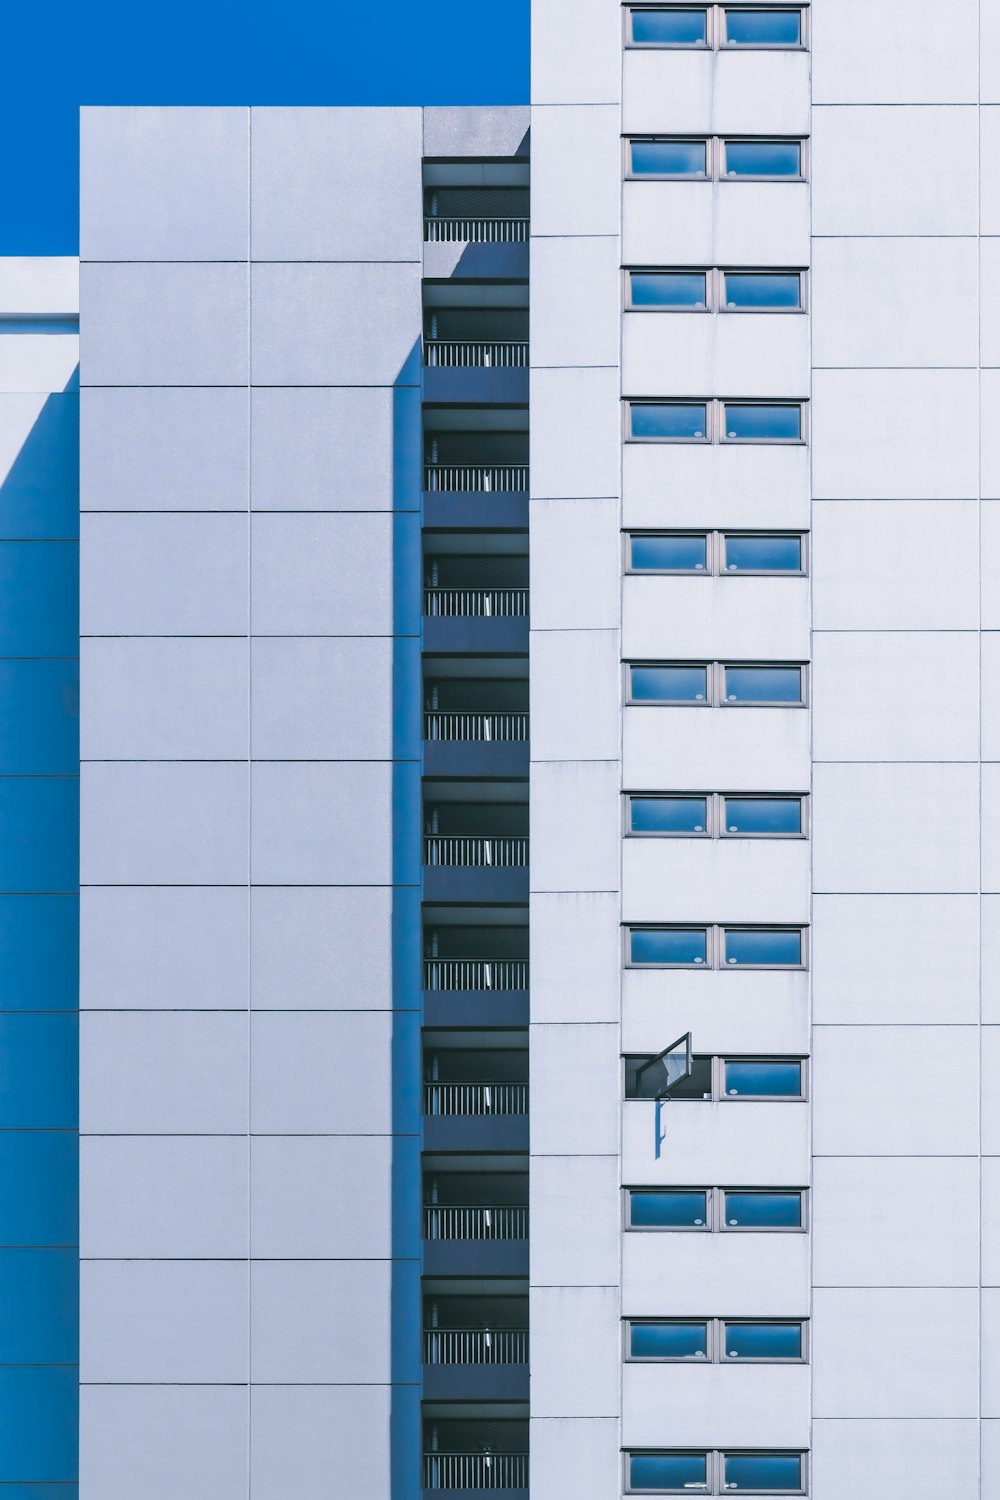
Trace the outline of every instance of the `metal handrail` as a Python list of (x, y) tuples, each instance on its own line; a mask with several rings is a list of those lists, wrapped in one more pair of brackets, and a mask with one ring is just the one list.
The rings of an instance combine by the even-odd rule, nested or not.
[(443, 216), (429, 215), (424, 218), (424, 240), (430, 242), (516, 243), (526, 243), (529, 238), (529, 218), (525, 216)]
[(490, 1330), (486, 1329), (429, 1329), (424, 1331), (423, 1363), (428, 1364), (464, 1364), (487, 1365), (526, 1363), (528, 1358), (528, 1331), (513, 1329)]
[(527, 1114), (528, 1102), (528, 1084), (524, 1082), (503, 1082), (497, 1083), (432, 1082), (424, 1084), (424, 1115), (436, 1117), (458, 1117), (523, 1116)]
[(524, 837), (480, 837), (432, 835), (425, 838), (424, 851), (424, 862), (427, 867), (522, 868), (528, 865), (528, 839)]
[(424, 1238), (428, 1240), (467, 1241), (519, 1241), (527, 1238), (528, 1208), (522, 1205), (424, 1205)]
[(482, 588), (468, 589), (446, 588), (425, 588), (424, 612), (427, 617), (452, 618), (460, 617), (495, 618), (527, 617), (529, 608), (529, 590), (525, 588)]
[(522, 492), (528, 489), (528, 464), (455, 464), (429, 463), (425, 465), (424, 484), (426, 492), (474, 492), (479, 493), (506, 492)]
[(431, 991), (520, 991), (528, 988), (528, 961), (524, 959), (450, 959), (433, 958), (424, 960), (424, 989)]
[(523, 742), (528, 739), (528, 714), (524, 712), (447, 712), (435, 710), (425, 713), (425, 739), (429, 741)]
[(526, 368), (529, 361), (529, 346), (527, 340), (447, 340), (427, 339), (424, 346), (426, 366), (433, 368)]

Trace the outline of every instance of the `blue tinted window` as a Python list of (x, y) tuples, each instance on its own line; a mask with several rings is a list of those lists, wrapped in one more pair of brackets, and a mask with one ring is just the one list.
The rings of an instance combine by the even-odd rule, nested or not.
[(801, 800), (797, 798), (738, 798), (726, 797), (724, 804), (723, 829), (725, 833), (751, 835), (793, 835), (801, 832)]
[(664, 1191), (632, 1191), (630, 1195), (630, 1222), (634, 1227), (686, 1227), (701, 1228), (707, 1225), (707, 1195), (705, 1191), (688, 1190)]
[(782, 572), (800, 572), (802, 568), (802, 540), (799, 536), (727, 534), (725, 538), (725, 570), (731, 572), (740, 570)]
[(796, 10), (770, 9), (727, 10), (725, 15), (726, 25), (726, 41), (731, 44), (758, 46), (796, 46), (801, 44), (801, 13)]
[(726, 272), (724, 278), (724, 306), (732, 308), (795, 309), (800, 306), (801, 290), (800, 276), (797, 272), (783, 273), (746, 273)]
[(743, 405), (727, 403), (724, 408), (723, 431), (726, 438), (747, 441), (800, 441), (802, 432), (801, 411), (799, 405), (783, 404), (749, 404)]
[(726, 1191), (725, 1196), (725, 1224), (730, 1227), (759, 1228), (801, 1228), (801, 1194), (797, 1192), (765, 1191)]
[(631, 172), (636, 175), (661, 175), (685, 177), (702, 177), (706, 176), (707, 154), (706, 142), (702, 140), (636, 140), (631, 143)]
[(633, 1358), (652, 1359), (674, 1359), (707, 1358), (708, 1350), (708, 1325), (704, 1322), (663, 1322), (652, 1324), (632, 1324), (630, 1331), (630, 1352)]
[(657, 929), (632, 929), (630, 936), (630, 959), (633, 964), (657, 964), (704, 965), (707, 959), (707, 933), (705, 928), (661, 928)]
[(632, 535), (630, 561), (632, 569), (642, 569), (668, 571), (707, 571), (707, 538), (703, 536), (665, 535)]
[(801, 1063), (797, 1061), (732, 1060), (725, 1063), (724, 1089), (727, 1096), (799, 1097), (802, 1091)]
[(703, 666), (664, 665), (660, 666), (632, 666), (631, 671), (631, 697), (634, 701), (699, 703), (707, 701), (707, 669)]
[(705, 45), (707, 41), (707, 13), (705, 9), (692, 9), (676, 10), (663, 9), (659, 10), (633, 10), (632, 15), (632, 41), (637, 44), (682, 45)]
[(798, 178), (801, 174), (801, 144), (796, 141), (725, 141), (725, 176), (731, 176), (786, 178)]
[(770, 966), (798, 966), (801, 962), (801, 932), (797, 929), (752, 929), (726, 928), (725, 933), (725, 958), (728, 965), (748, 964)]
[(707, 803), (705, 798), (673, 797), (645, 797), (630, 799), (631, 831), (638, 833), (675, 833), (682, 834), (705, 833), (707, 826)]
[(704, 440), (707, 432), (707, 406), (703, 403), (631, 403), (631, 433), (634, 438), (689, 440)]
[(726, 1454), (724, 1461), (724, 1482), (727, 1487), (744, 1492), (795, 1492), (801, 1490), (801, 1459), (800, 1455), (764, 1454)]
[(707, 1454), (660, 1453), (656, 1454), (632, 1454), (629, 1461), (629, 1483), (632, 1490), (687, 1490), (707, 1487)]
[(726, 702), (747, 703), (800, 703), (802, 699), (802, 685), (801, 668), (797, 666), (744, 666), (726, 665), (725, 670), (724, 698)]
[(727, 1357), (737, 1358), (794, 1360), (802, 1358), (802, 1328), (799, 1322), (775, 1323), (749, 1323), (727, 1323), (725, 1333), (725, 1350)]
[(630, 273), (631, 303), (635, 307), (704, 308), (707, 304), (706, 277), (704, 272), (637, 272)]

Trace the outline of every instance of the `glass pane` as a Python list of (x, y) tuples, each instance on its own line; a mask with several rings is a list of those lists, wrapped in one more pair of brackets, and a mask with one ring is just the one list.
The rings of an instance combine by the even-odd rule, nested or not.
[(800, 1359), (802, 1355), (802, 1327), (798, 1322), (783, 1323), (741, 1323), (727, 1324), (725, 1332), (725, 1350), (727, 1357), (759, 1359)]
[(724, 291), (723, 302), (726, 307), (794, 309), (800, 307), (800, 277), (798, 273), (744, 273), (726, 272), (724, 279)]
[(707, 689), (707, 669), (703, 666), (635, 666), (631, 668), (631, 697), (634, 701), (687, 702), (697, 703), (706, 701)]
[(802, 542), (800, 537), (773, 535), (725, 535), (725, 567), (727, 571), (749, 570), (783, 572), (800, 572), (802, 567)]
[(705, 536), (665, 535), (633, 535), (631, 539), (631, 568), (636, 569), (679, 571), (707, 571), (707, 540)]
[(764, 46), (795, 46), (801, 43), (801, 14), (798, 10), (762, 9), (758, 10), (726, 10), (726, 41), (732, 44)]
[(632, 272), (630, 276), (631, 302), (634, 307), (654, 306), (678, 308), (703, 308), (707, 305), (706, 277), (704, 272)]
[(797, 798), (725, 798), (723, 831), (732, 834), (777, 835), (793, 835), (801, 832), (801, 801)]
[(662, 928), (658, 929), (632, 929), (630, 936), (630, 959), (633, 964), (662, 964), (703, 965), (707, 958), (707, 933), (705, 928)]
[(638, 833), (674, 833), (681, 834), (704, 833), (707, 827), (707, 802), (705, 798), (671, 797), (631, 798), (630, 805), (631, 831)]
[(750, 1096), (797, 1097), (801, 1095), (801, 1062), (791, 1061), (732, 1060), (725, 1063), (725, 1091), (727, 1096)]
[(800, 703), (802, 699), (801, 667), (795, 666), (743, 666), (727, 665), (725, 669), (724, 697), (726, 702), (759, 703)]
[(798, 441), (801, 437), (801, 408), (797, 405), (774, 405), (756, 404), (738, 405), (728, 404), (724, 407), (723, 430), (726, 438), (750, 441)]
[(707, 41), (707, 13), (705, 9), (665, 10), (633, 10), (632, 15), (632, 41), (637, 43), (668, 45), (705, 45)]
[(633, 1191), (630, 1195), (630, 1221), (633, 1226), (644, 1227), (704, 1227), (707, 1222), (707, 1194), (703, 1191), (689, 1190), (671, 1191)]
[(797, 1192), (747, 1192), (725, 1192), (725, 1222), (727, 1226), (751, 1228), (801, 1228), (801, 1194)]
[(750, 964), (769, 966), (798, 966), (801, 962), (801, 932), (797, 929), (749, 929), (727, 928), (725, 932), (725, 958), (727, 965)]
[(801, 174), (801, 144), (796, 141), (725, 141), (725, 173), (726, 177), (739, 176), (785, 178), (798, 178)]
[(629, 1457), (629, 1482), (631, 1490), (707, 1490), (707, 1454), (672, 1454), (636, 1454)]
[(707, 409), (705, 404), (658, 403), (654, 404), (632, 403), (631, 408), (631, 435), (636, 438), (695, 440), (704, 439), (707, 431)]
[(669, 1359), (708, 1358), (708, 1325), (703, 1322), (697, 1323), (665, 1322), (653, 1324), (632, 1324), (630, 1332), (630, 1352), (633, 1358)]
[(801, 1459), (800, 1455), (726, 1454), (724, 1460), (724, 1482), (726, 1486), (744, 1492), (795, 1492), (801, 1490)]
[(702, 177), (706, 176), (707, 150), (706, 142), (702, 140), (636, 140), (631, 143), (631, 170), (633, 174), (691, 177)]

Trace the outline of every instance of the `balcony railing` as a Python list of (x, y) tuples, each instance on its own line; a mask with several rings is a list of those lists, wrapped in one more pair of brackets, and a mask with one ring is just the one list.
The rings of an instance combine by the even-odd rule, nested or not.
[(522, 868), (528, 864), (528, 839), (524, 837), (481, 837), (432, 835), (425, 838), (424, 861), (427, 867)]
[(431, 958), (424, 961), (424, 989), (435, 991), (519, 991), (528, 988), (528, 961), (524, 959), (447, 959)]
[(443, 1330), (425, 1330), (423, 1358), (425, 1364), (445, 1364), (502, 1365), (526, 1363), (528, 1358), (528, 1330), (473, 1330), (447, 1329)]
[(524, 216), (424, 216), (424, 241), (439, 242), (510, 243), (526, 243), (529, 238), (529, 218)]
[(510, 618), (528, 616), (529, 590), (525, 588), (482, 588), (466, 589), (444, 588), (426, 588), (424, 599), (425, 616), (443, 618)]
[(449, 712), (433, 710), (425, 713), (425, 739), (429, 741), (466, 741), (492, 743), (522, 742), (528, 739), (528, 714), (524, 712)]
[(525, 492), (528, 487), (528, 464), (425, 464), (424, 485), (426, 492), (472, 492), (481, 493), (504, 492)]
[(528, 341), (426, 340), (425, 345), (425, 364), (432, 368), (526, 368), (528, 364)]
[(479, 1117), (506, 1116), (522, 1116), (527, 1113), (528, 1083), (522, 1082), (480, 1083), (432, 1082), (424, 1085), (424, 1113), (429, 1116), (444, 1117), (472, 1116)]
[(525, 1489), (528, 1485), (529, 1458), (527, 1454), (443, 1453), (424, 1455), (423, 1488), (428, 1489), (457, 1490), (488, 1490)]
[(518, 1241), (527, 1239), (528, 1207), (520, 1205), (502, 1205), (498, 1206), (426, 1205), (424, 1211), (424, 1238), (428, 1240), (446, 1241)]

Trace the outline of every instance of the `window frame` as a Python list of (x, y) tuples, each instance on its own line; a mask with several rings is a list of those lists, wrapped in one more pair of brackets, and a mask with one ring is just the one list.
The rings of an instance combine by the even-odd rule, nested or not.
[[(796, 135), (771, 134), (759, 136), (734, 132), (724, 135), (716, 135), (712, 139), (717, 180), (721, 183), (778, 183), (785, 184), (804, 183), (809, 180), (808, 138)], [(786, 145), (795, 143), (799, 149), (799, 169), (797, 174), (749, 173), (728, 173), (726, 165), (728, 144)], [(737, 43), (734, 50), (741, 51), (752, 50)], [(767, 8), (746, 6), (746, 10)]]
[[(808, 1103), (809, 1099), (809, 1058), (803, 1054), (733, 1053), (708, 1054), (711, 1066), (710, 1081), (711, 1097), (707, 1099), (678, 1097), (670, 1102), (686, 1105), (699, 1104), (779, 1103), (784, 1104)], [(743, 1094), (735, 1096), (727, 1093), (725, 1087), (725, 1068), (729, 1062), (796, 1062), (800, 1069), (800, 1093), (796, 1095)], [(649, 1103), (651, 1099), (626, 1095), (626, 1061), (637, 1058), (640, 1054), (629, 1052), (621, 1055), (621, 1095), (623, 1103)], [(702, 1058), (707, 1054), (696, 1054)]]
[[(744, 838), (757, 840), (768, 839), (787, 841), (808, 839), (810, 835), (808, 812), (809, 793), (742, 792), (662, 791), (627, 791), (622, 792), (623, 806), (623, 837), (642, 839), (668, 839), (691, 838), (698, 840), (713, 839), (735, 841)], [(798, 801), (800, 808), (800, 831), (795, 833), (728, 832), (725, 805), (730, 798), (746, 801)], [(703, 831), (651, 831), (637, 830), (632, 827), (631, 809), (633, 802), (666, 799), (695, 801), (702, 800), (706, 802), (706, 824)]]
[[(809, 532), (791, 529), (773, 530), (728, 528), (712, 529), (682, 528), (636, 528), (623, 529), (623, 571), (627, 576), (648, 577), (740, 578), (801, 578), (809, 576)], [(799, 541), (800, 569), (729, 569), (726, 564), (726, 542), (729, 537), (795, 540)], [(706, 546), (706, 566), (702, 568), (642, 568), (633, 566), (632, 551), (634, 538), (704, 538)]]
[[(622, 1186), (623, 1204), (623, 1233), (683, 1234), (803, 1234), (809, 1231), (809, 1187), (739, 1185), (701, 1187), (696, 1184), (684, 1187), (630, 1184)], [(725, 1209), (726, 1197), (730, 1193), (775, 1193), (798, 1194), (800, 1203), (800, 1223), (794, 1226), (758, 1226), (730, 1225), (726, 1219)], [(631, 1221), (631, 1193), (668, 1194), (702, 1192), (706, 1195), (706, 1222), (702, 1225), (633, 1225)]]
[[(681, 1316), (677, 1317), (627, 1316), (622, 1318), (623, 1338), (623, 1362), (644, 1365), (668, 1364), (701, 1366), (712, 1365), (806, 1365), (810, 1363), (809, 1317), (775, 1317)], [(733, 1357), (726, 1354), (727, 1328), (749, 1325), (778, 1325), (795, 1324), (799, 1326), (801, 1354), (797, 1357)], [(658, 1326), (663, 1324), (706, 1327), (706, 1355), (655, 1356), (635, 1355), (631, 1352), (631, 1330), (637, 1326)]]
[[(658, 4), (626, 3), (622, 5), (624, 34), (623, 45), (626, 50), (647, 51), (667, 50), (671, 51), (703, 53), (716, 50), (714, 37), (716, 21), (715, 12), (717, 7), (713, 0), (705, 0), (701, 3), (684, 4), (676, 3)], [(635, 12), (648, 11), (660, 12), (665, 10), (680, 11), (698, 10), (706, 12), (706, 38), (704, 42), (638, 42), (633, 39), (632, 18)]]
[[(693, 1186), (688, 1187), (630, 1186), (623, 1188), (623, 1228), (625, 1232), (679, 1233), (700, 1235), (716, 1232), (714, 1221), (717, 1211), (715, 1196), (717, 1188)], [(702, 1193), (706, 1196), (705, 1220), (702, 1224), (654, 1225), (633, 1225), (631, 1221), (631, 1201), (633, 1193), (652, 1193), (664, 1196), (673, 1194)]]
[[(706, 0), (702, 3), (650, 3), (627, 3), (623, 5), (623, 45), (626, 51), (656, 51), (705, 52), (728, 50), (740, 52), (764, 51), (775, 52), (806, 52), (810, 49), (809, 3), (793, 4), (726, 4), (716, 0)], [(800, 41), (793, 44), (760, 43), (756, 44), (731, 43), (726, 38), (725, 12), (730, 10), (738, 11), (777, 10), (798, 12), (800, 19)], [(704, 10), (706, 14), (706, 41), (697, 43), (661, 42), (635, 42), (632, 37), (632, 16), (635, 11)]]
[[(643, 133), (622, 136), (624, 148), (623, 177), (625, 181), (708, 183), (716, 180), (716, 137), (681, 132), (660, 134)], [(705, 170), (700, 173), (638, 172), (633, 169), (632, 148), (634, 144), (658, 142), (677, 144), (700, 144), (704, 146), (705, 158)]]
[[(710, 1497), (732, 1495), (735, 1491), (725, 1488), (725, 1462), (728, 1456), (795, 1457), (799, 1459), (800, 1488), (793, 1490), (755, 1490), (740, 1489), (739, 1493), (748, 1495), (791, 1496), (808, 1494), (810, 1449), (731, 1447), (720, 1449), (697, 1448), (688, 1446), (634, 1447), (622, 1449), (623, 1462), (622, 1491), (624, 1495), (690, 1495), (695, 1493)], [(634, 1489), (631, 1485), (631, 1461), (633, 1457), (658, 1456), (695, 1456), (704, 1458), (707, 1483), (704, 1489), (693, 1490), (689, 1488), (653, 1489), (646, 1488)]]
[[(720, 1221), (719, 1230), (713, 1232), (732, 1234), (780, 1234), (807, 1233), (809, 1229), (808, 1189), (782, 1186), (749, 1186), (740, 1185), (718, 1188), (713, 1190), (718, 1196), (712, 1203), (713, 1215), (717, 1210)], [(726, 1215), (726, 1195), (731, 1194), (755, 1194), (771, 1193), (798, 1194), (800, 1208), (800, 1219), (798, 1224), (793, 1226), (777, 1225), (772, 1226), (729, 1224)]]
[[(719, 832), (719, 840), (760, 839), (777, 840), (802, 840), (810, 838), (809, 813), (810, 793), (751, 793), (726, 792), (715, 794), (718, 799)], [(798, 801), (800, 810), (799, 829), (798, 833), (765, 833), (739, 830), (729, 831), (726, 805), (730, 799), (746, 801)]]
[[(738, 3), (728, 4), (723, 1), (717, 5), (718, 14), (716, 24), (717, 50), (744, 52), (762, 51), (773, 52), (805, 52), (810, 50), (811, 41), (809, 24), (810, 18), (810, 7), (809, 3), (799, 4)], [(727, 11), (756, 11), (760, 10), (785, 11), (797, 11), (800, 18), (800, 42), (791, 44), (759, 43), (750, 44), (730, 42), (727, 37), (726, 16)]]
[[(795, 662), (733, 661), (714, 662), (717, 670), (712, 706), (733, 710), (746, 709), (796, 709), (809, 707), (809, 689), (808, 662)], [(731, 699), (726, 692), (726, 673), (729, 668), (767, 668), (772, 667), (795, 667), (799, 670), (800, 692), (799, 700), (775, 699)]]
[[(756, 267), (727, 266), (714, 268), (719, 281), (715, 309), (718, 313), (741, 316), (754, 315), (764, 315), (793, 316), (808, 313), (807, 294), (808, 277), (806, 267)], [(799, 302), (796, 308), (767, 307), (730, 306), (725, 299), (725, 278), (728, 274), (749, 276), (758, 275), (797, 275), (799, 282)], [(747, 180), (776, 180), (772, 179), (742, 179)]]
[[(791, 448), (809, 446), (809, 398), (792, 398), (758, 399), (717, 397), (707, 398), (649, 397), (635, 396), (623, 398), (623, 442), (640, 444), (689, 444), (699, 446), (755, 446)], [(799, 409), (799, 436), (794, 438), (772, 437), (733, 438), (725, 436), (725, 410), (727, 406), (738, 407), (794, 407)], [(633, 432), (633, 411), (635, 407), (680, 407), (703, 406), (705, 410), (705, 433), (704, 437), (682, 436), (645, 436)]]
[[(801, 578), (809, 576), (810, 560), (809, 531), (723, 528), (713, 533), (713, 537), (717, 538), (718, 576), (733, 579), (741, 577), (763, 578)], [(800, 566), (798, 570), (788, 569), (740, 568), (729, 570), (726, 560), (726, 545), (728, 537), (741, 538), (798, 539), (800, 548)]]
[[(720, 266), (636, 265), (622, 267), (624, 279), (623, 308), (624, 312), (682, 314), (725, 313), (743, 315), (800, 315), (807, 312), (807, 267)], [(799, 303), (797, 307), (768, 307), (728, 306), (725, 300), (725, 276), (730, 275), (796, 275), (799, 280)], [(704, 306), (656, 304), (636, 304), (632, 297), (631, 278), (633, 274), (644, 275), (703, 275), (706, 279), (706, 301)]]
[[(622, 175), (625, 182), (675, 182), (699, 184), (707, 183), (728, 184), (738, 183), (791, 185), (808, 183), (810, 170), (809, 137), (801, 135), (742, 135), (735, 131), (726, 135), (677, 132), (652, 133), (640, 132), (621, 136), (623, 147)], [(741, 144), (796, 144), (799, 148), (799, 174), (726, 174), (726, 145), (731, 142)], [(634, 143), (656, 143), (703, 144), (705, 148), (705, 172), (699, 173), (637, 172), (633, 170), (631, 149)], [(746, 51), (751, 49), (739, 46), (735, 50)]]
[[(625, 662), (625, 701), (629, 706), (682, 707), (700, 710), (714, 706), (716, 688), (714, 668), (716, 664), (712, 662), (675, 660), (665, 662), (645, 661)], [(704, 669), (705, 675), (705, 693), (703, 699), (680, 698), (672, 699), (647, 699), (633, 697), (632, 676), (634, 668), (669, 667)]]
[[(748, 971), (803, 972), (809, 969), (808, 925), (802, 924), (733, 922), (729, 923), (665, 922), (634, 922), (622, 924), (623, 942), (623, 965), (624, 969), (653, 972), (683, 970), (703, 972), (743, 972)], [(779, 931), (798, 932), (800, 937), (800, 961), (796, 964), (761, 964), (741, 963), (732, 965), (725, 961), (725, 930), (750, 931)], [(706, 938), (705, 947), (706, 959), (705, 963), (691, 962), (665, 962), (647, 963), (634, 961), (631, 956), (631, 933), (638, 931), (665, 931), (704, 931)]]
[[(752, 660), (698, 661), (689, 659), (659, 660), (638, 659), (623, 662), (624, 676), (624, 705), (641, 709), (671, 707), (690, 708), (700, 710), (707, 708), (744, 709), (783, 709), (792, 711), (809, 708), (809, 663), (800, 661), (777, 662)], [(765, 668), (770, 667), (796, 668), (800, 675), (800, 696), (797, 701), (774, 699), (743, 700), (728, 701), (725, 693), (726, 681), (725, 673), (728, 668)], [(706, 692), (704, 700), (694, 699), (664, 699), (634, 698), (632, 692), (632, 673), (634, 669), (648, 667), (705, 668)]]
[[(719, 836), (713, 831), (714, 798), (716, 794), (695, 792), (661, 793), (636, 793), (624, 792), (623, 797), (623, 837), (642, 839), (663, 838), (667, 839), (690, 838), (697, 840), (713, 839)], [(705, 802), (705, 825), (701, 832), (695, 830), (673, 831), (639, 831), (632, 829), (631, 809), (633, 801), (660, 800), (669, 797), (679, 801)]]

